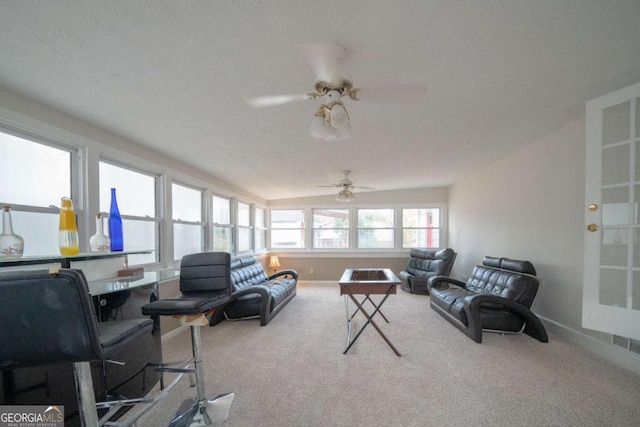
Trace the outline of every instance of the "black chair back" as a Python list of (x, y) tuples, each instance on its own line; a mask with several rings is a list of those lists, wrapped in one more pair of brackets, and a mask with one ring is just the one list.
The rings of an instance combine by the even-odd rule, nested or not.
[(104, 354), (100, 342), (96, 318), (86, 279), (82, 271), (65, 269), (55, 270), (13, 271), (0, 273), (0, 368), (5, 369), (52, 364), (63, 362), (78, 362), (102, 359)]
[(183, 294), (209, 292), (224, 293), (231, 295), (232, 292), (230, 274), (230, 254), (225, 252), (209, 252), (207, 253), (198, 253), (183, 256), (180, 269), (180, 290)]

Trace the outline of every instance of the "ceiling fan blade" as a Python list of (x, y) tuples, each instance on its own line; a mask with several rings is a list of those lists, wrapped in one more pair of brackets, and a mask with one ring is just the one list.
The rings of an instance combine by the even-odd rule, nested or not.
[(354, 189), (365, 190), (374, 190), (377, 188), (372, 187), (362, 186), (349, 186)]
[(342, 187), (342, 185), (340, 184), (333, 184), (329, 185), (319, 185), (315, 187), (322, 188), (335, 188)]
[(288, 95), (274, 95), (270, 96), (250, 97), (245, 97), (244, 99), (248, 104), (254, 108), (260, 108), (281, 105), (293, 102), (306, 100), (313, 99), (313, 96), (306, 94), (290, 94)]
[(403, 105), (419, 105), (424, 99), (426, 91), (426, 86), (422, 85), (403, 85), (401, 86), (375, 86), (359, 88), (355, 88), (351, 91), (355, 93), (355, 99), (369, 102), (398, 104)]
[(346, 50), (343, 46), (333, 43), (328, 43), (316, 42), (314, 43), (306, 43), (302, 45), (302, 51), (305, 58), (313, 70), (317, 79), (330, 83), (334, 82), (338, 76), (338, 65), (342, 59), (346, 56)]

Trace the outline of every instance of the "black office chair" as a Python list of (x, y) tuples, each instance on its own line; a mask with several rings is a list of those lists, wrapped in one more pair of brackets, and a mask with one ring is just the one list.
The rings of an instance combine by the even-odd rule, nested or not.
[[(96, 403), (90, 361), (110, 361), (111, 357), (146, 334), (152, 334), (153, 322), (150, 318), (98, 323), (84, 274), (80, 270), (56, 269), (50, 270), (16, 271), (0, 273), (0, 299), (2, 306), (0, 313), (0, 369), (12, 370), (17, 368), (47, 365), (66, 362), (72, 363), (76, 387), (81, 422), (83, 426), (96, 426), (105, 424), (124, 407), (142, 403), (145, 410), (135, 411), (123, 421), (118, 420), (119, 425), (131, 425), (157, 401), (146, 398)], [(97, 407), (107, 412), (99, 418)], [(168, 388), (175, 386), (176, 380)]]
[(180, 317), (182, 324), (190, 325), (193, 357), (188, 361), (179, 363), (177, 367), (165, 366), (159, 369), (163, 371), (194, 374), (198, 397), (185, 400), (170, 423), (170, 427), (195, 426), (207, 426), (223, 422), (227, 419), (235, 394), (225, 393), (212, 397), (207, 397), (205, 393), (204, 378), (200, 353), (201, 347), (201, 339), (200, 326), (209, 325), (206, 315), (211, 315), (217, 308), (225, 305), (231, 299), (232, 287), (230, 276), (230, 254), (223, 252), (212, 252), (187, 255), (182, 258), (180, 270), (180, 287), (181, 295), (175, 298), (158, 300), (142, 306), (142, 313), (146, 315)]

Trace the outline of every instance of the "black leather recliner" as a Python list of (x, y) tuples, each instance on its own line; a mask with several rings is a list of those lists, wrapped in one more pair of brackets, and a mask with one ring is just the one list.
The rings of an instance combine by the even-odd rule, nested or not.
[(430, 279), (430, 306), (437, 312), (476, 342), (482, 342), (482, 330), (514, 333), (523, 332), (542, 342), (548, 342), (548, 336), (542, 323), (531, 310), (539, 288), (539, 280), (535, 277), (536, 271), (533, 265), (527, 261), (490, 257), (486, 256), (483, 261), (483, 265), (476, 265), (471, 275), (466, 283), (447, 277), (440, 276)]
[(441, 249), (421, 248), (412, 248), (409, 254), (410, 256), (407, 265), (404, 270), (399, 273), (399, 277), (401, 281), (401, 289), (405, 291), (417, 294), (428, 295), (428, 280), (433, 277), (438, 276), (449, 276), (457, 254), (450, 248)]

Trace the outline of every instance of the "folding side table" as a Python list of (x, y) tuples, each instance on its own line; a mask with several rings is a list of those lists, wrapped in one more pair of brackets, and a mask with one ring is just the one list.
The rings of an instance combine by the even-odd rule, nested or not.
[[(340, 295), (344, 295), (347, 321), (347, 345), (343, 353), (346, 354), (356, 341), (367, 326), (371, 324), (394, 352), (398, 356), (402, 356), (376, 323), (373, 318), (378, 314), (389, 324), (388, 320), (380, 310), (384, 303), (391, 294), (396, 294), (396, 287), (401, 284), (400, 280), (396, 277), (390, 269), (384, 268), (382, 269), (346, 269), (343, 274), (339, 282), (340, 290)], [(359, 311), (366, 317), (367, 321), (357, 333), (353, 339), (351, 339), (352, 326), (352, 320)], [(349, 314), (348, 300), (347, 296), (356, 304), (356, 309), (353, 313)], [(370, 315), (364, 307), (364, 303), (368, 301), (375, 307), (373, 311)], [(377, 305), (369, 295), (377, 295), (384, 295), (381, 301)], [(355, 295), (364, 295), (364, 298), (359, 302)]]

